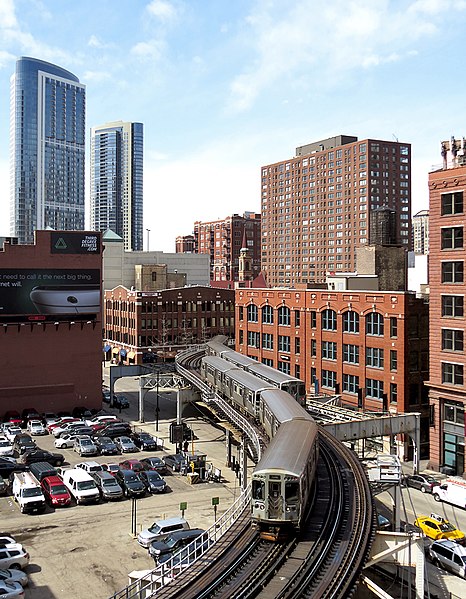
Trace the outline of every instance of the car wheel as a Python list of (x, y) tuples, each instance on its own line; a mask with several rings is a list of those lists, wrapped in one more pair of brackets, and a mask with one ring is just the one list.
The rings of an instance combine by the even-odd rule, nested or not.
[(62, 460), (58, 460), (56, 463), (57, 466), (59, 467), (63, 465), (63, 461)]
[(420, 489), (422, 493), (426, 493), (426, 489), (425, 486), (421, 486)]
[(440, 496), (436, 493), (432, 495), (434, 496), (433, 497), (435, 501), (439, 502), (441, 501)]
[(20, 570), (21, 568), (22, 567), (18, 564), (12, 564), (8, 566), (9, 569)]

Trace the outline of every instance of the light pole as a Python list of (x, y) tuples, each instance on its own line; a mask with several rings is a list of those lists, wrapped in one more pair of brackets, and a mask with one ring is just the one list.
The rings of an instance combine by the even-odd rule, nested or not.
[(147, 250), (145, 251), (149, 251), (149, 240), (150, 232), (151, 230), (147, 228), (146, 227), (147, 237)]
[(159, 429), (159, 378), (160, 374), (158, 370), (157, 372), (156, 383), (156, 430), (158, 433)]

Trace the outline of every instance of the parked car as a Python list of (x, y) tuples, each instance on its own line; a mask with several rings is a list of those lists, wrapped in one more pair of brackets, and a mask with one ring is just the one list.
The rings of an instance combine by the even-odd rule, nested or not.
[(48, 425), (58, 421), (59, 417), (56, 413), (52, 412), (44, 412), (41, 417), (44, 424), (47, 428)]
[[(95, 432), (92, 428), (93, 427), (83, 426), (77, 426), (79, 427), (74, 427), (70, 430), (77, 436), (82, 435), (93, 436)], [(61, 436), (67, 433), (63, 433), (59, 436)]]
[(26, 586), (28, 583), (28, 578), (26, 573), (20, 570), (16, 569), (0, 569), (0, 580), (9, 582), (13, 582), (21, 584), (21, 586)]
[(21, 416), (18, 411), (12, 410), (10, 410), (5, 413), (3, 421), (6, 423), (14, 424), (18, 426), (20, 426), (22, 422), (22, 420)]
[(57, 427), (53, 429), (52, 433), (55, 437), (60, 436), (61, 433), (68, 432), (73, 429), (84, 426), (86, 426), (85, 421), (76, 419), (62, 423)]
[(24, 590), (21, 584), (15, 582), (11, 582), (4, 580), (0, 580), (0, 596), (7, 598), (24, 597)]
[(0, 547), (4, 547), (12, 544), (16, 544), (17, 542), (15, 538), (10, 535), (4, 534), (0, 536)]
[(13, 441), (13, 449), (16, 455), (20, 456), (29, 450), (37, 448), (37, 446), (35, 442), (29, 434), (22, 433), (17, 435)]
[(119, 465), (115, 463), (111, 463), (107, 464), (102, 464), (103, 470), (104, 470), (108, 472), (112, 475), (114, 476), (120, 469)]
[(111, 400), (111, 394), (109, 389), (103, 388), (102, 391), (102, 401), (105, 403), (110, 404)]
[(70, 416), (62, 416), (64, 417), (59, 417), (57, 421), (51, 422), (46, 427), (48, 431), (48, 432), (53, 434), (53, 431), (57, 428), (63, 425), (64, 423), (69, 422), (75, 421), (78, 419), (75, 419)]
[(39, 412), (34, 408), (24, 408), (21, 415), (22, 421), (22, 425), (21, 423), (22, 429), (26, 427), (29, 420), (40, 420), (41, 418)]
[(103, 470), (103, 466), (97, 462), (95, 461), (87, 461), (76, 464), (75, 468), (79, 468), (84, 470), (89, 473), (91, 473)]
[(115, 478), (110, 472), (103, 470), (99, 471), (90, 473), (96, 483), (96, 485), (100, 492), (102, 499), (107, 500), (117, 500), (123, 498), (123, 489)]
[(153, 436), (146, 432), (131, 433), (131, 438), (137, 447), (142, 450), (152, 451), (158, 449), (157, 443)]
[(20, 463), (28, 465), (34, 462), (47, 462), (54, 466), (61, 466), (65, 460), (63, 454), (49, 452), (49, 451), (38, 448), (26, 451), (20, 458)]
[(98, 453), (98, 449), (93, 441), (90, 436), (86, 435), (80, 435), (75, 438), (73, 446), (74, 451), (81, 455), (81, 456), (86, 455), (95, 455)]
[(164, 474), (168, 473), (168, 468), (164, 461), (160, 457), (155, 456), (151, 457), (143, 458), (139, 461), (144, 465), (144, 470), (155, 470), (160, 474)]
[(119, 409), (125, 409), (129, 408), (130, 404), (128, 400), (125, 396), (121, 395), (114, 395), (113, 400), (111, 404), (112, 407)]
[(415, 520), (414, 525), (421, 529), (422, 532), (428, 537), (434, 540), (447, 539), (454, 541), (461, 544), (465, 544), (465, 534), (452, 525), (452, 524), (442, 517), (432, 513), (430, 517), (424, 516), (420, 516)]
[(182, 454), (173, 454), (162, 457), (164, 462), (173, 472), (181, 472), (184, 467), (186, 467), (186, 457)]
[(120, 485), (123, 490), (124, 494), (129, 497), (141, 497), (145, 495), (146, 490), (144, 485), (138, 477), (136, 473), (130, 470), (121, 470), (121, 469), (116, 472), (114, 476), (116, 480)]
[(403, 478), (403, 482), (406, 486), (418, 489), (424, 493), (431, 493), (434, 486), (441, 484), (439, 480), (430, 475), (418, 474), (414, 475), (408, 475)]
[(149, 548), (149, 553), (155, 560), (159, 560), (162, 555), (168, 554), (172, 555), (193, 541), (204, 535), (205, 531), (204, 529), (196, 529), (183, 530), (172, 533), (163, 540), (152, 542)]
[(70, 505), (71, 501), (71, 495), (61, 479), (57, 476), (50, 476), (44, 478), (41, 482), (42, 491), (48, 503), (53, 507), (65, 507)]
[(457, 575), (466, 578), (466, 548), (450, 540), (437, 540), (439, 541), (434, 541), (428, 550), (428, 555), (434, 564), (452, 572)]
[(96, 432), (96, 435), (101, 436), (106, 436), (114, 439), (121, 436), (129, 436), (131, 433), (131, 426), (126, 423), (116, 423), (114, 424), (107, 424), (101, 429)]
[(144, 466), (139, 460), (135, 459), (130, 459), (120, 462), (119, 465), (120, 469), (131, 470), (138, 473), (144, 470)]
[(118, 449), (113, 440), (109, 437), (99, 437), (94, 437), (94, 442), (97, 448), (101, 455), (113, 455), (118, 453)]
[(155, 541), (160, 540), (177, 531), (186, 530), (190, 528), (189, 523), (184, 518), (178, 517), (168, 519), (155, 521), (151, 526), (146, 529), (143, 529), (138, 535), (137, 540), (140, 545), (145, 548), (149, 548), (150, 544)]
[(135, 452), (139, 451), (133, 441), (127, 436), (121, 436), (114, 438), (115, 444), (119, 450), (123, 453)]
[(12, 443), (8, 440), (6, 436), (2, 435), (0, 435), (0, 456), (13, 456), (13, 447)]
[(14, 439), (17, 435), (22, 433), (22, 432), (21, 428), (17, 425), (8, 423), (3, 425), (3, 432), (5, 437), (12, 443), (13, 443)]
[(12, 472), (19, 471), (23, 469), (23, 467), (17, 464), (16, 459), (9, 457), (0, 457), (0, 475), (5, 478), (8, 478)]
[(74, 432), (64, 433), (61, 437), (55, 438), (54, 442), (54, 446), (58, 449), (72, 448), (74, 444), (74, 441), (78, 433)]
[(0, 568), (13, 569), (23, 569), (28, 565), (29, 561), (29, 556), (28, 552), (26, 552), (21, 544), (16, 543), (16, 544), (5, 547), (0, 547)]
[(29, 420), (27, 423), (27, 429), (31, 435), (44, 435), (48, 432), (45, 427), (42, 421), (40, 420)]
[(102, 423), (106, 424), (120, 422), (122, 421), (115, 415), (111, 414), (99, 414), (101, 415), (96, 415), (91, 418), (85, 420), (87, 426), (93, 426)]
[(165, 492), (167, 489), (166, 481), (161, 477), (159, 473), (154, 470), (146, 470), (138, 472), (138, 476), (145, 486), (147, 491), (152, 494)]

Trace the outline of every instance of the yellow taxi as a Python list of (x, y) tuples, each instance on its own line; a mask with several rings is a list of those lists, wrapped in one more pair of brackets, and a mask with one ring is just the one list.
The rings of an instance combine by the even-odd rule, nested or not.
[(429, 516), (420, 516), (415, 520), (414, 525), (421, 529), (422, 532), (428, 537), (434, 540), (447, 539), (463, 545), (465, 544), (465, 534), (453, 526), (452, 524), (442, 517), (436, 514), (432, 514)]

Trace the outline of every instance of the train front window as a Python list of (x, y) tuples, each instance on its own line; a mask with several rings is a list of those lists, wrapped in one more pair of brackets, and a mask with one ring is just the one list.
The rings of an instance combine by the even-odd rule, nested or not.
[(299, 487), (298, 483), (289, 482), (285, 482), (285, 500), (288, 501), (297, 501), (299, 496)]
[(281, 486), (281, 482), (275, 482), (273, 483), (269, 483), (269, 493), (272, 498), (276, 498), (280, 497)]
[(264, 498), (265, 483), (261, 481), (256, 480), (252, 480), (252, 495), (253, 499), (259, 500), (263, 500)]

